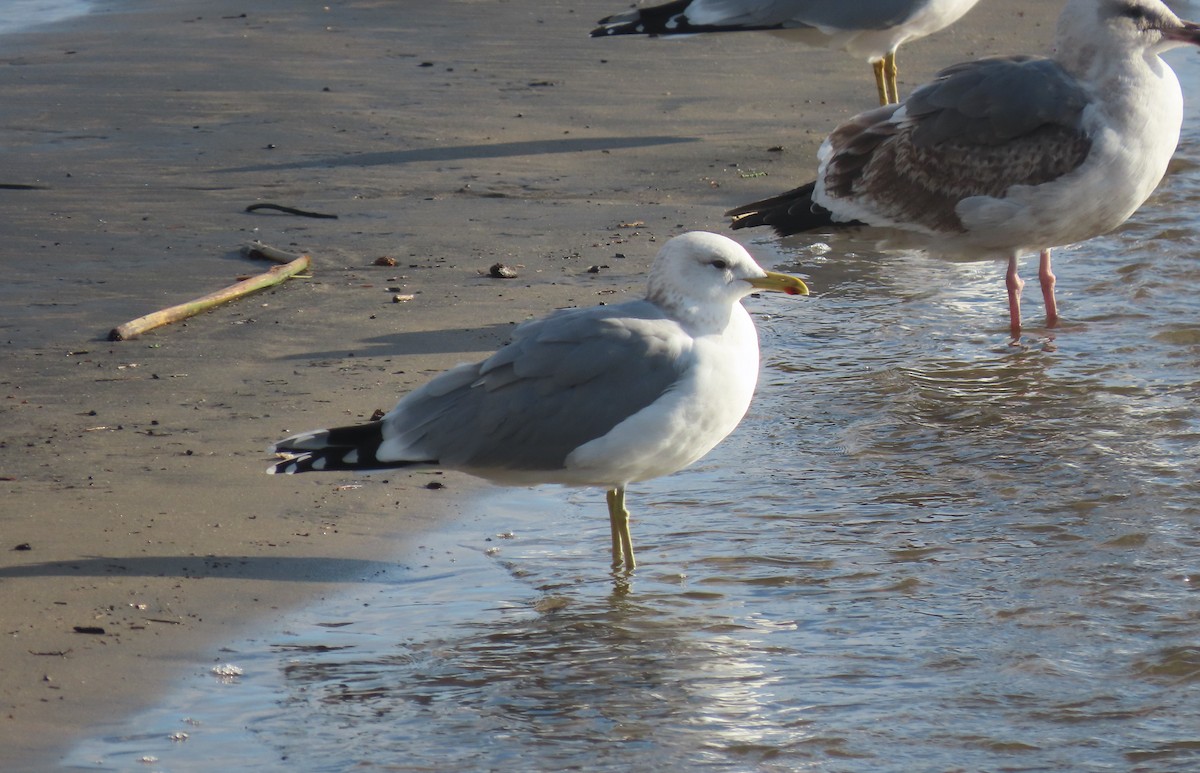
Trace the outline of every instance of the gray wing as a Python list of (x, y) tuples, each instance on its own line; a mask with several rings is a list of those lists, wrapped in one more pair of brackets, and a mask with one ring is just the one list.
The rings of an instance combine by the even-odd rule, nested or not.
[(743, 30), (764, 30), (811, 27), (832, 28), (842, 30), (865, 30), (886, 29), (905, 22), (919, 9), (928, 4), (931, 0), (689, 0), (676, 0), (665, 4), (639, 8), (601, 20), (602, 28), (593, 32), (593, 36), (631, 32), (646, 34), (683, 34)]
[(655, 401), (674, 385), (690, 361), (691, 338), (649, 301), (639, 301), (613, 306), (563, 311), (522, 325), (514, 333), (512, 342), (481, 363), (457, 367), (405, 397), (385, 419), (385, 440), (378, 455), (383, 460), (415, 455), (458, 469), (561, 470), (568, 454), (588, 441), (602, 436), (622, 421)]
[(790, 18), (810, 26), (850, 31), (857, 30), (881, 30), (897, 26), (908, 20), (920, 9), (929, 4), (929, 0), (793, 0), (778, 5), (789, 5), (793, 7)]
[(1033, 57), (997, 57), (956, 65), (941, 71), (934, 81), (914, 91), (902, 106), (882, 108), (860, 115), (829, 136), (829, 154), (821, 172), (830, 199), (855, 199), (890, 221), (921, 224), (935, 231), (962, 231), (954, 206), (964, 198), (981, 195), (1001, 197), (1014, 185), (1035, 185), (1048, 182), (1076, 169), (1086, 158), (1092, 143), (1082, 127), (1082, 113), (1089, 101), (1085, 89), (1053, 60)]
[(722, 25), (756, 27), (780, 26), (784, 27), (817, 26), (842, 30), (865, 30), (886, 29), (904, 22), (917, 10), (928, 4), (929, 0), (692, 0), (687, 9), (687, 15), (691, 23), (701, 25)]
[(974, 145), (1002, 145), (1048, 125), (1078, 134), (1081, 113), (1089, 101), (1088, 94), (1078, 81), (1052, 59), (1027, 56), (987, 58), (952, 66), (939, 72), (933, 81), (913, 92), (906, 102), (906, 111), (910, 120), (917, 122), (914, 140), (926, 146), (944, 142), (962, 142)]

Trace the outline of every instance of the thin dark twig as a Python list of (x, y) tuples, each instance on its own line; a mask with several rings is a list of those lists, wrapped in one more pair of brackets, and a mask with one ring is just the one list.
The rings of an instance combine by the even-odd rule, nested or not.
[(271, 203), (258, 203), (250, 205), (245, 208), (245, 212), (252, 212), (260, 210), (272, 210), (294, 215), (313, 218), (332, 219), (337, 219), (339, 215), (314, 212)]

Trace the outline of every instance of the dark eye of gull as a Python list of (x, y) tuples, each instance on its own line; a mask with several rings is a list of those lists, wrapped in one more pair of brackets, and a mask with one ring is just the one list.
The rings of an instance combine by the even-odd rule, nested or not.
[(1130, 3), (1121, 7), (1117, 15), (1121, 17), (1131, 18), (1139, 29), (1145, 29), (1153, 25), (1146, 8), (1138, 4)]
[(715, 259), (709, 264), (719, 270), (724, 270), (728, 268), (728, 262), (722, 259)]

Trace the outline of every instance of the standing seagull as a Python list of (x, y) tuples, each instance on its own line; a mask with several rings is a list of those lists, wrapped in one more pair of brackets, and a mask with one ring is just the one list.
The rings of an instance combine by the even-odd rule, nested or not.
[(1149, 196), (1161, 180), (1177, 144), (1182, 122), (1182, 96), (1176, 76), (1159, 54), (1182, 44), (1200, 44), (1200, 25), (1182, 21), (1159, 0), (1069, 0), (1059, 21), (1054, 58), (1020, 56), (989, 58), (949, 67), (901, 104), (865, 112), (837, 128), (819, 148), (817, 181), (780, 195), (730, 210), (734, 229), (767, 224), (781, 236), (833, 226), (864, 225), (901, 229), (915, 236), (915, 244), (954, 260), (1008, 259), (1006, 279), (1012, 336), (1017, 341), (1021, 331), (1019, 257), (1040, 250), (1040, 279), (1049, 327), (1058, 322), (1049, 249), (1104, 234), (1122, 224)]
[(637, 9), (602, 19), (590, 36), (597, 37), (622, 34), (675, 35), (735, 31), (766, 31), (810, 45), (837, 48), (868, 59), (873, 68), (881, 105), (898, 102), (896, 52), (901, 44), (932, 34), (954, 23), (971, 9), (979, 0), (676, 0), (667, 4)]
[(740, 244), (720, 235), (693, 231), (666, 242), (652, 266), (646, 298), (609, 306), (563, 310), (517, 327), (509, 344), (482, 362), (457, 366), (410, 393), (380, 420), (355, 426), (309, 431), (277, 442), (271, 451), (297, 455), (270, 467), (270, 474), (329, 470), (364, 470), (425, 465), (458, 470), (502, 484), (526, 485), (546, 483), (606, 487), (612, 537), (613, 568), (635, 566), (624, 495), (627, 484), (673, 473), (700, 459), (736, 427), (749, 407), (759, 368), (757, 332), (740, 299), (757, 289), (808, 295), (808, 288), (797, 278), (762, 270)]

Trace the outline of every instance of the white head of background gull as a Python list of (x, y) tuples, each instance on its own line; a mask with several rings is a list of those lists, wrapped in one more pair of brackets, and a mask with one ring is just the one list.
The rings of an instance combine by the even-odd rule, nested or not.
[(1182, 44), (1200, 44), (1200, 26), (1181, 20), (1159, 0), (1069, 0), (1060, 18), (1053, 57), (995, 57), (952, 66), (915, 91), (904, 103), (863, 113), (837, 128), (819, 148), (817, 181), (780, 195), (730, 210), (734, 228), (768, 225), (781, 235), (841, 226), (873, 226), (900, 229), (914, 236), (912, 242), (944, 257), (961, 260), (1006, 259), (1011, 334), (1018, 340), (1021, 331), (1019, 257), (1041, 251), (1040, 278), (1049, 326), (1058, 321), (1049, 248), (1089, 239), (1118, 227), (1149, 197), (1164, 175), (1179, 138), (1182, 119), (1182, 96), (1176, 76), (1159, 55)]
[(595, 37), (629, 34), (676, 36), (715, 32), (744, 31), (766, 31), (810, 45), (844, 49), (853, 55), (866, 57), (873, 67), (881, 105), (898, 102), (896, 53), (900, 45), (936, 32), (954, 23), (971, 9), (979, 0), (676, 0), (669, 3), (641, 8), (602, 19), (591, 35)]
[(295, 456), (273, 465), (267, 472), (285, 473), (429, 466), (458, 470), (502, 484), (525, 485), (546, 483), (603, 487), (607, 490), (614, 568), (634, 569), (634, 558), (623, 494), (628, 484), (672, 473), (703, 457), (736, 427), (749, 407), (759, 369), (757, 333), (740, 299), (757, 289), (807, 295), (808, 289), (800, 279), (762, 270), (740, 244), (720, 235), (696, 231), (671, 238), (652, 264), (646, 298), (608, 306), (562, 310), (516, 327), (511, 342), (484, 361), (456, 366), (405, 396), (381, 419), (360, 425), (310, 431), (277, 442), (271, 451)]

